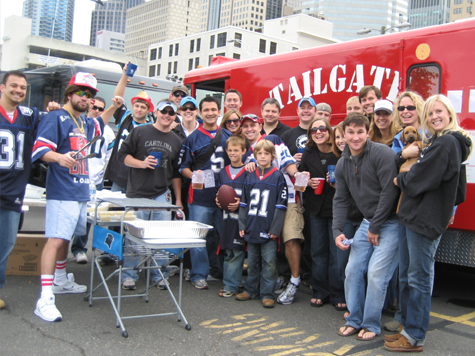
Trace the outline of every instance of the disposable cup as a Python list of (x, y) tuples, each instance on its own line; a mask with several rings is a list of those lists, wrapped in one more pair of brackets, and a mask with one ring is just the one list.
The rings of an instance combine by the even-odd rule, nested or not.
[(334, 165), (330, 165), (327, 167), (328, 171), (329, 179), (329, 183), (335, 183), (336, 180), (335, 175), (335, 170), (336, 166)]
[(316, 195), (320, 195), (322, 194), (325, 181), (325, 178), (316, 178), (319, 182), (318, 186), (317, 187), (314, 191)]
[(126, 73), (127, 76), (132, 77), (134, 76), (135, 72), (138, 67), (138, 66), (132, 63), (128, 63)]
[(202, 190), (204, 186), (204, 181), (205, 177), (203, 172), (194, 171), (192, 177), (192, 187), (193, 189)]
[(157, 159), (157, 164), (153, 166), (155, 167), (159, 167), (160, 165), (161, 158), (162, 154), (162, 152), (154, 151), (149, 152), (149, 154), (153, 156), (154, 156), (155, 159)]

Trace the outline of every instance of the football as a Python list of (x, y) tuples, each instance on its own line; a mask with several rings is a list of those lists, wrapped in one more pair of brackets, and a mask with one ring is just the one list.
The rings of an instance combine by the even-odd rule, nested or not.
[(221, 208), (227, 211), (229, 211), (228, 209), (228, 205), (236, 202), (235, 198), (237, 198), (238, 197), (235, 191), (231, 186), (227, 185), (223, 185), (219, 188), (217, 196), (218, 201), (221, 206)]

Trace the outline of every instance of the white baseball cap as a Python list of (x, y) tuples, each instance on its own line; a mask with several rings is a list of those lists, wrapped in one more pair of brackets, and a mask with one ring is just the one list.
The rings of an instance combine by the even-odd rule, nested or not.
[(375, 113), (379, 111), (385, 111), (392, 115), (393, 111), (393, 104), (391, 101), (384, 99), (383, 100), (379, 100), (375, 103), (374, 110)]

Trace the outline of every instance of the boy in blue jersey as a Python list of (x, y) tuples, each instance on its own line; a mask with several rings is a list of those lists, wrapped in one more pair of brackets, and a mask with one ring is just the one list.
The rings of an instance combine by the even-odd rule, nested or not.
[(284, 176), (277, 168), (272, 166), (272, 161), (275, 157), (275, 148), (273, 143), (265, 139), (258, 142), (254, 148), (254, 154), (259, 167), (247, 176), (244, 183), (244, 191), (241, 198), (239, 216), (239, 224), (240, 236), (245, 238), (248, 245), (248, 275), (244, 287), (244, 292), (235, 296), (237, 300), (244, 301), (261, 297), (264, 308), (273, 308), (275, 303), (274, 296), (274, 290), (277, 278), (276, 261), (276, 256), (278, 244), (278, 239), (282, 231), (287, 207), (287, 186)]
[(41, 277), (42, 289), (41, 296), (37, 303), (35, 314), (46, 321), (59, 321), (63, 319), (55, 304), (55, 294), (74, 293), (84, 293), (87, 287), (76, 284), (72, 274), (66, 275), (66, 261), (69, 243), (73, 235), (83, 235), (86, 231), (86, 205), (89, 200), (89, 175), (87, 159), (81, 159), (87, 154), (83, 151), (76, 155), (93, 137), (101, 135), (112, 114), (122, 103), (122, 98), (115, 97), (112, 104), (98, 119), (86, 118), (81, 115), (89, 107), (91, 99), (99, 92), (96, 88), (97, 80), (89, 73), (78, 72), (70, 81), (64, 95), (64, 107), (45, 116), (38, 127), (37, 137), (33, 149), (32, 162), (39, 159), (50, 163), (46, 182), (47, 196), (45, 226), (45, 234), (48, 239), (42, 253), (41, 262)]
[[(199, 104), (200, 113), (204, 123), (190, 135), (183, 143), (180, 155), (180, 172), (185, 178), (192, 179), (193, 171), (201, 171), (208, 177), (208, 181), (202, 190), (190, 188), (188, 198), (189, 220), (200, 222), (214, 226), (215, 231), (219, 231), (222, 218), (222, 213), (216, 204), (215, 199), (217, 191), (217, 183), (221, 169), (229, 164), (229, 159), (225, 151), (226, 141), (232, 133), (227, 130), (218, 128), (217, 121), (220, 114), (220, 104), (214, 97), (206, 96)], [(216, 257), (216, 249), (213, 253), (216, 233), (212, 230), (207, 234), (207, 248), (194, 248), (190, 250), (192, 265), (190, 275), (192, 284), (198, 289), (208, 289), (206, 279), (209, 273), (211, 256)], [(211, 250), (209, 258), (207, 249)]]
[(222, 297), (231, 297), (237, 293), (242, 277), (242, 270), (246, 252), (245, 240), (240, 236), (238, 222), (239, 210), (239, 205), (244, 183), (247, 173), (242, 162), (242, 156), (247, 152), (245, 139), (240, 136), (233, 135), (227, 141), (227, 146), (226, 151), (231, 162), (232, 163), (220, 172), (220, 185), (228, 185), (234, 188), (238, 196), (235, 203), (228, 206), (229, 212), (223, 211), (223, 218), (220, 233), (220, 249), (225, 250), (226, 255), (223, 266), (223, 280), (224, 286), (218, 295)]

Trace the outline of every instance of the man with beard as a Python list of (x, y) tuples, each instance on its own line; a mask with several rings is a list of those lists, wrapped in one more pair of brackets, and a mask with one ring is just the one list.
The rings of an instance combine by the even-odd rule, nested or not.
[(86, 205), (89, 200), (89, 177), (88, 164), (85, 152), (75, 152), (80, 150), (94, 137), (102, 134), (113, 113), (122, 103), (122, 98), (113, 98), (113, 104), (98, 119), (86, 118), (80, 114), (87, 110), (91, 100), (98, 91), (96, 87), (97, 81), (90, 73), (78, 72), (70, 81), (64, 95), (64, 107), (45, 116), (39, 126), (36, 140), (33, 149), (32, 161), (40, 159), (49, 163), (46, 187), (48, 193), (46, 206), (45, 229), (45, 234), (48, 239), (42, 253), (41, 262), (41, 277), (42, 291), (36, 307), (35, 314), (46, 321), (62, 321), (62, 316), (56, 307), (54, 294), (77, 293), (84, 293), (87, 288), (74, 282), (74, 276), (66, 273), (66, 260), (70, 241), (73, 235), (83, 235), (86, 231)]

